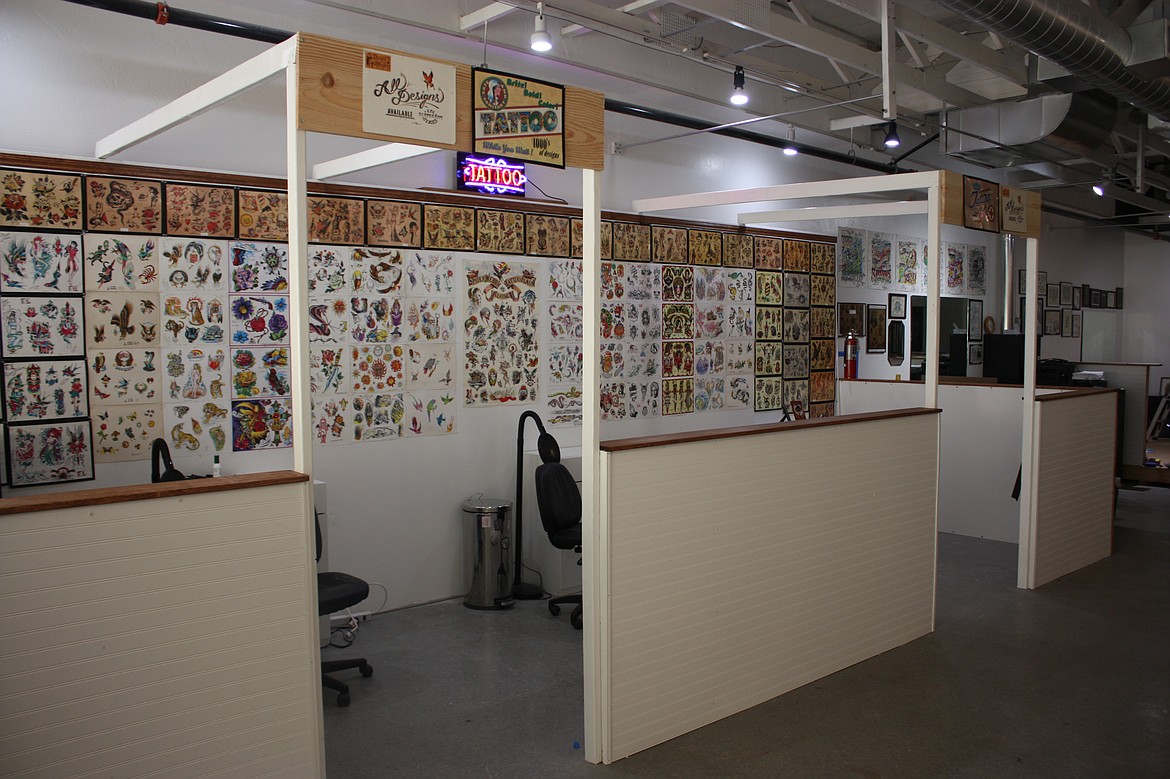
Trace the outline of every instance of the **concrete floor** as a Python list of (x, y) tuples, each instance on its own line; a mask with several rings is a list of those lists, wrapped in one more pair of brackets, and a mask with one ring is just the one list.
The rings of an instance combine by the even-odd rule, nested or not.
[(377, 669), (370, 680), (351, 674), (352, 705), (343, 710), (326, 694), (324, 721), (330, 778), (380, 777), (1170, 777), (1170, 488), (1139, 488), (1120, 491), (1114, 556), (1033, 592), (1015, 589), (1015, 545), (949, 535), (940, 536), (936, 632), (756, 707), (606, 767), (588, 765), (577, 746), (583, 734), (580, 633), (569, 628), (566, 613), (552, 619), (542, 602), (522, 602), (506, 613), (466, 610), (458, 600), (377, 616), (360, 627), (355, 644), (347, 650), (325, 650), (325, 658), (364, 654)]

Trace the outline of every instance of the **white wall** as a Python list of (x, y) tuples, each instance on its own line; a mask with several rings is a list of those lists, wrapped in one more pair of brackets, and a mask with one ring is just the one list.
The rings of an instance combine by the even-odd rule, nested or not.
[[(1112, 290), (1125, 284), (1126, 240), (1121, 230), (1093, 229), (1076, 220), (1045, 215), (1039, 243), (1039, 270), (1047, 273), (1048, 283), (1069, 282), (1077, 286), (1087, 284), (1094, 288)], [(1041, 339), (1040, 358), (1057, 358), (1077, 362), (1081, 359), (1081, 339), (1061, 336), (1046, 336)], [(1024, 267), (1023, 246), (1017, 252), (1011, 285), (1013, 306), (1018, 308), (1018, 270)], [(1103, 309), (1094, 309), (1103, 317), (1121, 317), (1122, 313)], [(1127, 308), (1131, 305), (1127, 288), (1125, 303)]]
[(1123, 357), (1126, 361), (1137, 362), (1161, 363), (1161, 367), (1151, 368), (1149, 394), (1158, 395), (1160, 378), (1170, 376), (1170, 244), (1135, 235), (1127, 235), (1125, 242), (1125, 261), (1124, 278), (1125, 296), (1122, 323)]
[[(940, 531), (1013, 543), (1017, 543), (1019, 534), (1019, 504), (1011, 495), (1020, 465), (1023, 395), (1019, 388), (973, 385), (941, 385), (939, 391), (941, 455), (939, 468), (938, 527)], [(884, 411), (922, 405), (925, 389), (923, 383), (847, 381), (840, 383), (839, 410), (844, 414)]]

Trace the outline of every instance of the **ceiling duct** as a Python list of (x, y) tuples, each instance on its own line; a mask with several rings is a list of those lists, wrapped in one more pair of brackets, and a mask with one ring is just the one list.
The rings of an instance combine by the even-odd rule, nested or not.
[(939, 4), (992, 31), (1037, 55), (1049, 60), (1089, 83), (1112, 94), (1155, 117), (1170, 121), (1170, 84), (1138, 75), (1126, 67), (1133, 53), (1133, 42), (1129, 33), (1100, 12), (1095, 6), (1071, 0), (938, 0)]
[(1106, 141), (1117, 117), (1118, 105), (1114, 99), (1097, 91), (1071, 94), (1054, 94), (1017, 102), (1007, 102), (950, 111), (946, 113), (946, 130), (941, 140), (943, 154), (990, 167), (1009, 167), (1038, 161), (1061, 162), (1088, 156)]

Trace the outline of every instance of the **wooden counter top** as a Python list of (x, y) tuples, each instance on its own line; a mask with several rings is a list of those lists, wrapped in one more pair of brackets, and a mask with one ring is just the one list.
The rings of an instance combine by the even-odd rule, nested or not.
[(34, 512), (93, 505), (109, 504), (143, 500), (289, 484), (308, 481), (309, 477), (298, 472), (285, 470), (211, 478), (203, 478), (171, 482), (153, 483), (75, 491), (64, 493), (31, 495), (27, 497), (8, 497), (0, 499), (0, 515)]
[(602, 441), (599, 446), (602, 451), (614, 452), (684, 443), (714, 440), (830, 426), (940, 413), (941, 409), (908, 408), (890, 411), (874, 412), (738, 427), (691, 431), (669, 434)]

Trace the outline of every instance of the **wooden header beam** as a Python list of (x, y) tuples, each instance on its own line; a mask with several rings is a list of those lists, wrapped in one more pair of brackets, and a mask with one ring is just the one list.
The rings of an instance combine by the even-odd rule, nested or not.
[[(364, 49), (374, 49), (404, 56), (419, 57), (413, 54), (315, 35), (299, 33), (297, 54), (300, 109), (297, 129), (331, 134), (418, 145), (419, 140), (365, 133), (362, 120), (362, 66)], [(604, 96), (600, 93), (566, 85), (564, 111), (565, 133), (565, 160), (568, 167), (602, 170), (604, 166)], [(434, 148), (472, 152), (471, 67), (465, 64), (435, 60), (456, 67), (456, 140), (454, 144), (428, 143)]]

